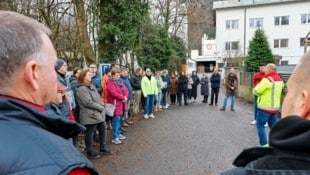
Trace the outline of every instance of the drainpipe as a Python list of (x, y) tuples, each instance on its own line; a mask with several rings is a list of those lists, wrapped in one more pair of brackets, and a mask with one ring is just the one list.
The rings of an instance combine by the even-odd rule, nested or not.
[(304, 53), (308, 52), (307, 51), (307, 48), (309, 42), (310, 44), (310, 40), (308, 40), (309, 34), (310, 36), (310, 31), (309, 31), (304, 40)]
[(244, 49), (243, 47), (244, 51), (244, 59), (246, 55), (246, 23), (247, 25), (246, 18), (246, 6), (244, 9)]

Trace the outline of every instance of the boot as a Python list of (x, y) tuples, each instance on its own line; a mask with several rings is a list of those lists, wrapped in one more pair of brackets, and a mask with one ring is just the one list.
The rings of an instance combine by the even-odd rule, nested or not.
[(157, 112), (158, 111), (158, 107), (155, 107), (154, 111)]
[(128, 125), (132, 125), (133, 123), (133, 122), (131, 118), (129, 118), (126, 120), (125, 121)]
[(124, 127), (128, 127), (129, 125), (124, 121), (122, 121), (122, 126)]

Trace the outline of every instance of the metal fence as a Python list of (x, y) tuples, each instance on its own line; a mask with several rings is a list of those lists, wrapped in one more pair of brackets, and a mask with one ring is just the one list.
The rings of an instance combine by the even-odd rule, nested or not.
[(243, 85), (252, 87), (253, 85), (253, 77), (254, 73), (250, 72), (240, 72), (240, 85)]
[[(253, 87), (253, 77), (254, 73), (250, 72), (240, 72), (240, 85), (249, 86), (249, 87)], [(279, 75), (283, 80), (285, 84), (285, 86), (283, 90), (283, 94), (286, 94), (287, 91), (286, 84), (291, 74), (292, 73), (279, 73)]]

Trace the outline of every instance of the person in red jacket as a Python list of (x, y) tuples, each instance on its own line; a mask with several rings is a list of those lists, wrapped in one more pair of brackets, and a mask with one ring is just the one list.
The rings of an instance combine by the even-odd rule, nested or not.
[(128, 109), (127, 100), (128, 102), (128, 96), (129, 92), (125, 84), (120, 78), (120, 72), (117, 70), (112, 70), (111, 73), (111, 79), (108, 80), (107, 85), (107, 91), (108, 95), (107, 99), (107, 103), (115, 105), (115, 109), (114, 114), (112, 121), (112, 143), (113, 143), (117, 145), (122, 143), (123, 142), (119, 141), (127, 138), (125, 136), (121, 134), (121, 127), (122, 119), (125, 113)]
[[(259, 72), (256, 72), (253, 77), (253, 85), (254, 87), (264, 78), (265, 74), (264, 67), (266, 66), (263, 64), (262, 63), (259, 67)], [(254, 119), (255, 120), (251, 121), (251, 125), (255, 125), (256, 124), (257, 108), (257, 98), (258, 98), (255, 94), (254, 97)]]

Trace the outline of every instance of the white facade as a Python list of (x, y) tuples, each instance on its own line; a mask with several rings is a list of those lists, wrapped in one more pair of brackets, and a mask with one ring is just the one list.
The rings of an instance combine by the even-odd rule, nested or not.
[(216, 35), (217, 51), (222, 58), (226, 58), (238, 56), (246, 56), (249, 45), (249, 42), (252, 38), (257, 27), (260, 27), (264, 30), (272, 50), (273, 55), (277, 55), (282, 56), (281, 64), (297, 64), (299, 60), (304, 53), (304, 48), (301, 44), (301, 39), (305, 37), (310, 30), (310, 1), (298, 0), (244, 0), (240, 2), (237, 0), (230, 0), (228, 1), (222, 1), (214, 2), (214, 8), (216, 11)]
[(208, 39), (208, 38), (205, 33), (204, 35), (201, 39), (201, 55), (199, 55), (199, 51), (197, 50), (191, 50), (191, 58), (187, 60), (187, 72), (197, 71), (198, 73), (209, 72), (213, 71), (214, 67), (218, 66), (218, 63), (222, 63), (223, 59), (218, 55), (217, 49), (216, 40), (212, 39)]

